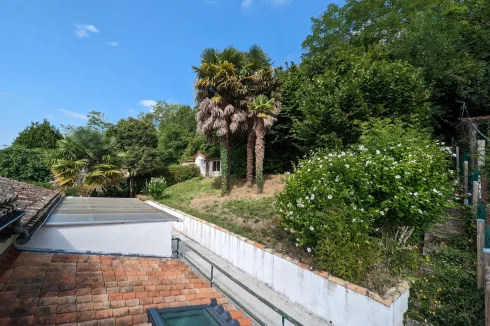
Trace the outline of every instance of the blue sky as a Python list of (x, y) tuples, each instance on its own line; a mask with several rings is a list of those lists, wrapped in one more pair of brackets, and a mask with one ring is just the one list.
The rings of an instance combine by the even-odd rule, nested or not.
[(246, 51), (254, 43), (261, 45), (271, 56), (278, 66), (287, 61), (297, 61), (302, 52), (301, 43), (310, 32), (311, 18), (319, 16), (330, 2), (315, 0), (154, 0), (150, 1), (100, 0), (67, 1), (63, 0), (2, 0), (0, 4), (0, 145), (10, 144), (19, 132), (32, 121), (40, 121), (45, 117), (54, 124), (83, 124), (89, 111), (101, 111), (112, 121), (148, 110), (153, 101), (160, 100), (193, 105), (193, 88), (194, 76), (190, 66), (198, 65), (200, 52), (207, 47), (223, 48), (230, 45)]

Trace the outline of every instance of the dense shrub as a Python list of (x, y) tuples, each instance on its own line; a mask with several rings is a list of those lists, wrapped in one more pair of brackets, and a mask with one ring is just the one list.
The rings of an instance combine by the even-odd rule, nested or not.
[(48, 165), (45, 161), (48, 151), (43, 149), (29, 149), (17, 146), (11, 146), (0, 151), (0, 176), (9, 178), (20, 181), (29, 182), (50, 182), (53, 178)]
[(158, 169), (155, 174), (161, 176), (165, 178), (169, 186), (178, 183), (200, 176), (200, 171), (198, 167), (194, 165), (188, 165), (184, 166), (178, 165), (171, 165), (165, 168)]
[(410, 294), (408, 317), (419, 321), (424, 321), (431, 325), (451, 326), (462, 325), (485, 325), (484, 289), (477, 289), (477, 262), (476, 237), (476, 225), (474, 216), (469, 209), (463, 216), (467, 222), (467, 228), (465, 233), (453, 237), (446, 240), (440, 251), (426, 257), (427, 267), (422, 269), (421, 275), (413, 282)]
[(82, 187), (72, 186), (74, 187), (69, 187), (65, 190), (64, 195), (68, 197), (77, 197), (81, 196), (82, 191)]
[(83, 187), (75, 186), (66, 188), (65, 193), (64, 191), (65, 196), (77, 197), (81, 196), (96, 197), (107, 197), (124, 198), (129, 197), (129, 186), (126, 179), (115, 185), (108, 186), (103, 192), (98, 192), (94, 191), (90, 193), (84, 191)]
[(163, 198), (165, 190), (167, 187), (167, 183), (165, 179), (166, 178), (151, 178), (151, 180), (147, 183), (146, 188), (146, 192), (154, 199), (158, 199), (156, 200)]
[(53, 183), (49, 182), (44, 182), (32, 181), (27, 182), (36, 186), (48, 189), (55, 189), (55, 187)]
[[(130, 197), (129, 180), (125, 179), (114, 185), (112, 185), (108, 187), (102, 192), (94, 192), (89, 196), (94, 197), (104, 197), (125, 198)], [(136, 188), (135, 186), (135, 189), (141, 190), (141, 188), (145, 186), (145, 183), (142, 187)]]
[(419, 235), (427, 228), (439, 221), (443, 216), (453, 197), (452, 191), (451, 174), (448, 170), (449, 149), (430, 139), (426, 133), (401, 124), (383, 120), (377, 120), (363, 126), (364, 133), (359, 144), (341, 152), (320, 151), (299, 163), (293, 174), (287, 178), (285, 190), (277, 196), (278, 205), (283, 227), (296, 235), (297, 245), (306, 247), (308, 251), (316, 251), (326, 268), (340, 276), (358, 279), (363, 272), (376, 258), (371, 256), (374, 249), (382, 247), (381, 238), (389, 237), (404, 245), (412, 232)]

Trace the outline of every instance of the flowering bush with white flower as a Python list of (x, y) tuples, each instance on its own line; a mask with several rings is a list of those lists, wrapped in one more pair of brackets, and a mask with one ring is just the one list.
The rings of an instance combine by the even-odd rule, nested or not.
[[(369, 261), (362, 261), (361, 257), (365, 256), (369, 250), (379, 247), (381, 235), (393, 236), (401, 226), (413, 228), (415, 234), (419, 234), (432, 225), (441, 220), (454, 197), (452, 190), (452, 175), (448, 168), (451, 155), (450, 150), (429, 137), (425, 132), (403, 126), (399, 122), (375, 121), (363, 126), (364, 132), (359, 144), (340, 152), (321, 150), (299, 163), (294, 173), (287, 178), (284, 191), (277, 196), (277, 203), (282, 224), (286, 229), (296, 234), (298, 244), (306, 248), (311, 248), (328, 262), (326, 269), (335, 263), (336, 250), (342, 252), (337, 260), (351, 265), (353, 269), (369, 265)], [(350, 259), (345, 258), (347, 247), (349, 252), (355, 252)]]

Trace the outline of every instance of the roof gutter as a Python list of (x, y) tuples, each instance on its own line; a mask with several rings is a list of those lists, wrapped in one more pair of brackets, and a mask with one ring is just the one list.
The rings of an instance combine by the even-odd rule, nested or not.
[(26, 229), (25, 227), (20, 225), (20, 219), (19, 224), (12, 227), (14, 232), (20, 235), (16, 240), (16, 243), (22, 245), (28, 243), (37, 230), (42, 227), (47, 220), (51, 214), (61, 201), (64, 197), (64, 195), (59, 194), (54, 197), (50, 204), (47, 205), (48, 208), (43, 214), (36, 224), (33, 225), (30, 229)]
[(0, 219), (5, 220), (7, 220), (7, 222), (4, 222), (4, 224), (0, 226), (0, 231), (6, 228), (11, 225), (13, 226), (17, 224), (22, 217), (23, 216), (28, 212), (24, 210), (20, 211), (15, 211), (15, 210), (3, 216), (0, 216)]

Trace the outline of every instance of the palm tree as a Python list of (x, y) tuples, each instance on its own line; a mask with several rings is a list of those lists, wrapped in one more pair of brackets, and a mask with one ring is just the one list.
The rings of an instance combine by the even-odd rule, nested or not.
[(266, 132), (266, 128), (271, 127), (276, 120), (276, 116), (278, 115), (280, 107), (280, 102), (276, 102), (274, 98), (269, 99), (267, 96), (261, 94), (255, 97), (255, 98), (249, 105), (249, 110), (257, 117), (255, 131), (256, 135), (255, 150), (256, 172), (257, 184), (257, 192), (262, 194), (264, 185), (263, 172), (263, 168), (265, 147), (264, 140)]
[(51, 165), (51, 170), (55, 178), (55, 184), (61, 191), (65, 191), (68, 187), (77, 186), (82, 187), (82, 193), (88, 195), (94, 191), (101, 192), (105, 190), (108, 186), (114, 185), (122, 178), (123, 174), (121, 170), (122, 162), (122, 154), (117, 153), (115, 139), (107, 137), (100, 131), (92, 129), (88, 127), (78, 127), (70, 129), (70, 134), (57, 142), (57, 149), (50, 161)]
[[(277, 91), (279, 87), (275, 69), (273, 69), (270, 57), (259, 45), (253, 45), (245, 55), (246, 66), (242, 71), (242, 83), (244, 84), (246, 96), (244, 102), (246, 109), (248, 109), (248, 104), (255, 99), (253, 98), (260, 94), (267, 94), (270, 96), (278, 96)], [(251, 187), (253, 182), (254, 166), (254, 151), (256, 130), (255, 130), (257, 117), (253, 111), (248, 110), (247, 121), (247, 186)]]
[(201, 56), (201, 65), (198, 67), (193, 67), (197, 80), (195, 85), (196, 95), (196, 99), (199, 103), (199, 108), (196, 117), (198, 123), (197, 130), (209, 138), (218, 137), (220, 141), (221, 148), (222, 192), (223, 195), (231, 191), (230, 165), (231, 151), (231, 134), (243, 130), (246, 126), (246, 113), (244, 109), (240, 107), (240, 100), (244, 95), (244, 89), (239, 74), (244, 62), (243, 54), (235, 48), (230, 47), (220, 52), (214, 49), (205, 49)]

